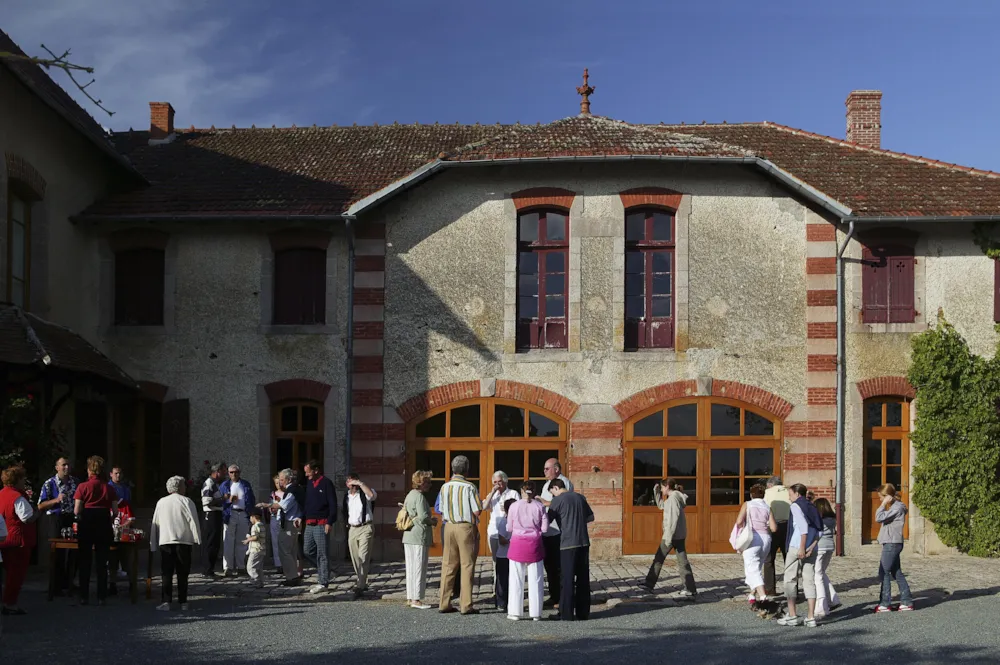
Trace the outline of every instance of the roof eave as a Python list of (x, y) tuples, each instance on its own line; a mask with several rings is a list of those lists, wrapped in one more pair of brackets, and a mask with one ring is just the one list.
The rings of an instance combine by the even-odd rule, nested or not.
[(415, 171), (351, 205), (346, 212), (347, 216), (355, 217), (405, 191), (414, 187), (443, 169), (460, 167), (561, 162), (604, 162), (639, 161), (692, 162), (714, 164), (734, 164), (756, 166), (789, 188), (839, 218), (844, 218), (852, 215), (852, 210), (767, 160), (758, 157), (657, 155), (585, 155), (580, 156), (527, 157), (511, 158), (493, 158), (463, 161), (447, 161), (439, 159), (424, 165)]

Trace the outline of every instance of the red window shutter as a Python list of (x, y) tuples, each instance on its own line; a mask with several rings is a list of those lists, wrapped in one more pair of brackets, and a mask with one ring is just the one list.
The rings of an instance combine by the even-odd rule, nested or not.
[(866, 248), (863, 254), (862, 273), (862, 319), (864, 323), (886, 323), (888, 319), (889, 277), (888, 263), (885, 257), (874, 255)]
[(165, 254), (163, 250), (151, 248), (142, 248), (119, 251), (115, 257), (115, 325), (163, 325), (164, 320)]
[(994, 262), (995, 269), (994, 282), (994, 318), (995, 322), (1000, 323), (1000, 259), (996, 259)]
[(551, 319), (546, 319), (544, 327), (544, 348), (566, 348), (567, 344), (567, 328), (565, 320)]
[(909, 323), (915, 320), (914, 268), (915, 264), (914, 256), (894, 256), (887, 259), (890, 283), (889, 296), (889, 323)]
[(325, 323), (326, 269), (326, 250), (312, 248), (283, 250), (275, 253), (274, 262), (274, 294), (273, 323), (279, 325), (308, 325)]

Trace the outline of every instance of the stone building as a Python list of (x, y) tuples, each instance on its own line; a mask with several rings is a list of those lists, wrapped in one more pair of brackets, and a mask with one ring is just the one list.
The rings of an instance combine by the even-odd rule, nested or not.
[[(143, 407), (117, 416), (110, 450), (138, 462), (156, 455), (185, 455), (193, 476), (209, 458), (238, 462), (255, 485), (267, 486), (276, 470), (321, 457), (339, 485), (347, 467), (362, 474), (380, 493), (377, 511), (384, 558), (401, 556), (392, 520), (415, 469), (431, 469), (439, 486), (455, 453), (469, 456), (483, 493), (494, 470), (503, 469), (515, 483), (541, 478), (544, 459), (555, 456), (595, 509), (594, 556), (652, 552), (659, 539), (660, 515), (651, 500), (652, 485), (668, 475), (680, 479), (689, 494), (690, 551), (729, 551), (728, 534), (750, 484), (775, 473), (837, 499), (838, 383), (838, 264), (843, 270), (842, 485), (845, 549), (856, 550), (871, 540), (872, 487), (888, 480), (908, 491), (913, 389), (906, 383), (910, 336), (932, 324), (940, 307), (980, 354), (995, 346), (996, 269), (972, 241), (973, 224), (1000, 210), (1000, 176), (880, 149), (880, 92), (858, 91), (847, 98), (847, 141), (769, 123), (645, 126), (596, 117), (583, 105), (579, 115), (538, 126), (399, 125), (359, 127), (179, 129), (169, 103), (152, 103), (150, 130), (115, 135), (118, 149), (148, 182), (69, 213), (97, 278), (87, 291), (95, 316), (82, 330), (145, 387)], [(907, 535), (917, 550), (937, 549), (932, 527), (913, 510)]]

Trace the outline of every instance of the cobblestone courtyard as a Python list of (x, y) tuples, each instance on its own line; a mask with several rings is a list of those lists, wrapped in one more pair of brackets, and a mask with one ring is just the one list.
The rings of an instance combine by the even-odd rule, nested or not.
[[(938, 599), (952, 595), (994, 595), (1000, 593), (1000, 560), (985, 560), (959, 555), (909, 556), (903, 555), (903, 569), (917, 600)], [(335, 563), (329, 592), (313, 596), (307, 593), (308, 583), (315, 577), (307, 577), (306, 584), (291, 588), (280, 586), (282, 577), (269, 571), (265, 573), (265, 588), (257, 589), (243, 576), (210, 580), (192, 573), (189, 593), (193, 601), (216, 597), (247, 598), (257, 600), (277, 600), (301, 596), (304, 600), (327, 601), (350, 600), (354, 580), (353, 571), (348, 563), (340, 561)], [(592, 603), (596, 605), (633, 601), (660, 601), (669, 603), (671, 594), (680, 589), (673, 556), (665, 564), (654, 597), (641, 593), (637, 586), (645, 577), (651, 557), (634, 556), (612, 561), (591, 561)], [(742, 559), (735, 555), (693, 555), (691, 560), (699, 591), (699, 603), (741, 601), (746, 598), (747, 589), (743, 581)], [(877, 550), (865, 554), (834, 559), (830, 569), (831, 579), (841, 597), (860, 602), (877, 600), (879, 586), (876, 577), (878, 566)], [(403, 563), (380, 563), (373, 566), (366, 600), (405, 601), (405, 572)], [(486, 603), (492, 598), (492, 561), (487, 557), (479, 557), (477, 564), (475, 602)], [(426, 599), (433, 604), (438, 602), (440, 581), (440, 559), (431, 559)], [(159, 599), (159, 578), (153, 577), (153, 600)], [(36, 577), (30, 586), (38, 589), (43, 582)]]

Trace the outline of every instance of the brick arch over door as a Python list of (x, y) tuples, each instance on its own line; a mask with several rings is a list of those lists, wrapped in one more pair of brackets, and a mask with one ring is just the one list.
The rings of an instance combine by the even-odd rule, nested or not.
[(270, 403), (274, 404), (290, 400), (303, 400), (312, 401), (324, 404), (331, 389), (331, 385), (308, 379), (288, 379), (265, 384), (264, 389)]
[(395, 409), (401, 418), (405, 422), (434, 409), (458, 401), (480, 397), (492, 397), (520, 401), (546, 409), (568, 421), (573, 417), (579, 407), (577, 403), (555, 392), (538, 386), (506, 380), (498, 379), (493, 394), (484, 394), (481, 382), (477, 380), (453, 383), (433, 388), (408, 399)]
[[(691, 379), (662, 384), (646, 389), (623, 400), (614, 406), (623, 421), (654, 405), (679, 398), (698, 396), (697, 380)], [(793, 406), (790, 402), (770, 392), (757, 387), (732, 381), (713, 380), (711, 395), (741, 401), (757, 407), (772, 414), (783, 421), (791, 413)]]
[(866, 400), (873, 397), (890, 396), (897, 396), (909, 399), (915, 398), (915, 389), (905, 377), (899, 376), (883, 376), (859, 381), (856, 385), (862, 399)]

